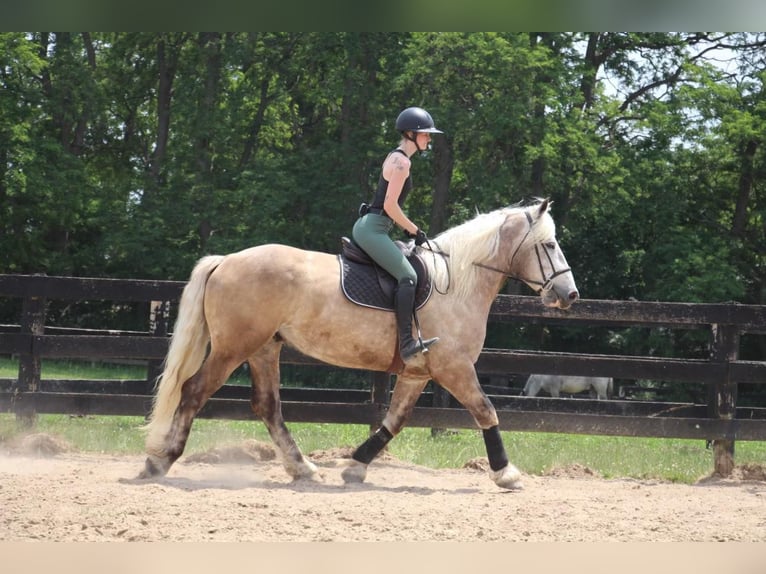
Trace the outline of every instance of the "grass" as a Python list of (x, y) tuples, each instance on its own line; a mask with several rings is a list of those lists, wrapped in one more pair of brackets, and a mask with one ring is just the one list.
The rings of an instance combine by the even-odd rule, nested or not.
[[(147, 370), (145, 366), (116, 364), (88, 361), (55, 361), (43, 360), (41, 366), (41, 377), (45, 379), (81, 379), (125, 380), (146, 379)], [(16, 378), (18, 374), (18, 361), (7, 357), (0, 357), (0, 378)]]
[[(607, 478), (628, 477), (690, 483), (710, 474), (713, 468), (713, 453), (702, 440), (621, 437), (503, 431), (502, 435), (511, 461), (528, 474), (541, 474), (556, 468), (577, 464), (585, 466)], [(143, 452), (143, 435), (140, 428), (144, 421), (141, 417), (111, 416), (72, 417), (68, 415), (39, 415), (34, 431), (59, 436), (80, 451), (115, 454), (139, 454)], [(401, 460), (433, 468), (458, 468), (470, 459), (487, 456), (479, 430), (462, 429), (432, 436), (429, 428), (406, 427), (389, 445), (389, 452)], [(271, 441), (261, 421), (233, 421), (198, 419), (194, 423), (185, 454), (204, 451), (216, 446), (241, 442), (246, 439)], [(368, 426), (313, 423), (288, 423), (289, 428), (303, 452), (359, 445), (368, 435)], [(114, 367), (89, 363), (51, 362), (43, 364), (43, 376), (47, 378), (144, 378), (145, 370), (140, 367), (124, 366)], [(737, 464), (766, 464), (766, 442), (737, 441), (735, 458)], [(17, 422), (14, 414), (0, 413), (0, 443), (26, 432)], [(0, 358), (0, 378), (15, 377), (18, 369), (13, 361)]]
[[(502, 435), (511, 461), (527, 474), (541, 474), (556, 468), (577, 464), (585, 466), (607, 478), (626, 477), (665, 480), (689, 484), (711, 473), (713, 466), (713, 452), (700, 440), (616, 437), (503, 431)], [(38, 415), (35, 431), (61, 437), (80, 451), (113, 454), (139, 454), (143, 452), (142, 417), (104, 416), (72, 417), (66, 415)], [(389, 444), (389, 452), (401, 460), (433, 468), (458, 468), (473, 458), (486, 456), (481, 433), (474, 430), (462, 429), (432, 437), (430, 429), (407, 427)], [(261, 421), (231, 421), (198, 419), (194, 423), (185, 454), (205, 451), (217, 445), (236, 444), (247, 439), (271, 441)], [(312, 423), (289, 423), (289, 427), (297, 443), (305, 453), (345, 446), (357, 446), (367, 437), (367, 426)], [(739, 441), (736, 446), (736, 464), (766, 464), (766, 443)], [(26, 431), (17, 424), (14, 414), (3, 413), (0, 417), (0, 444)]]

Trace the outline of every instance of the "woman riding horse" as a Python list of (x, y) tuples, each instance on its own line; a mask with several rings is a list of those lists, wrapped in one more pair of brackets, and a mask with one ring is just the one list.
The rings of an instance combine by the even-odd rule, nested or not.
[(394, 223), (403, 229), (419, 246), (427, 241), (426, 233), (412, 222), (402, 209), (407, 196), (413, 187), (410, 171), (412, 155), (417, 151), (422, 152), (428, 148), (432, 133), (444, 133), (437, 129), (431, 116), (426, 110), (418, 107), (409, 107), (401, 112), (396, 121), (396, 128), (402, 135), (398, 147), (388, 154), (384, 160), (376, 191), (371, 205), (362, 204), (359, 218), (353, 228), (353, 240), (360, 247), (379, 265), (397, 279), (398, 284), (395, 294), (395, 314), (397, 322), (400, 356), (405, 363), (420, 351), (427, 352), (429, 346), (437, 342), (439, 337), (415, 340), (412, 335), (412, 323), (417, 277), (415, 270), (389, 236)]
[[(309, 478), (317, 473), (316, 465), (304, 456), (285, 424), (280, 397), (280, 355), (283, 344), (329, 365), (385, 372), (390, 367), (397, 334), (395, 318), (386, 310), (364, 307), (349, 301), (340, 289), (341, 271), (337, 255), (271, 243), (256, 246), (226, 255), (209, 255), (198, 261), (183, 291), (163, 373), (159, 379), (147, 428), (146, 457), (141, 479), (165, 475), (184, 450), (194, 418), (238, 366), (247, 361), (252, 384), (251, 404), (254, 414), (262, 420), (279, 451), (286, 471), (294, 478)], [(500, 488), (521, 489), (521, 473), (508, 459), (500, 433), (498, 414), (480, 385), (475, 367), (483, 346), (489, 312), (506, 277), (518, 279), (537, 292), (544, 306), (567, 310), (579, 296), (573, 276), (557, 240), (547, 199), (531, 205), (504, 208), (482, 215), (442, 233), (432, 241), (435, 257), (423, 259), (435, 283), (444, 286), (422, 306), (418, 317), (425, 334), (440, 333), (440, 342), (427, 354), (417, 353), (398, 375), (381, 428), (357, 448), (341, 475), (345, 482), (365, 481), (368, 465), (403, 428), (427, 383), (432, 380), (450, 393), (470, 412), (483, 434), (492, 479)]]

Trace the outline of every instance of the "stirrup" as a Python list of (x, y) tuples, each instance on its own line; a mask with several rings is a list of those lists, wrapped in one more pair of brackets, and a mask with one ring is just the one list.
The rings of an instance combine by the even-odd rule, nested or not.
[(427, 355), (430, 346), (439, 341), (439, 337), (430, 338), (425, 340), (419, 337), (416, 339), (412, 339), (410, 344), (405, 345), (399, 349), (402, 360), (406, 361), (420, 352)]
[(429, 347), (439, 341), (439, 337), (435, 337), (423, 340), (420, 336), (418, 339), (418, 344), (422, 349), (422, 353), (425, 354), (429, 352)]

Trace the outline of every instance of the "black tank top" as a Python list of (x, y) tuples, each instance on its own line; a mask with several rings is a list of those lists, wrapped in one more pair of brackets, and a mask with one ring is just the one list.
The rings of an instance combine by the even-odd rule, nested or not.
[[(389, 182), (383, 177), (382, 170), (379, 178), (378, 185), (370, 208), (380, 209), (382, 214), (388, 216), (383, 209), (386, 194), (388, 185)], [(406, 199), (413, 186), (411, 173), (404, 183), (397, 202), (402, 208)], [(402, 150), (397, 148), (390, 153), (398, 152), (406, 156), (406, 153)]]

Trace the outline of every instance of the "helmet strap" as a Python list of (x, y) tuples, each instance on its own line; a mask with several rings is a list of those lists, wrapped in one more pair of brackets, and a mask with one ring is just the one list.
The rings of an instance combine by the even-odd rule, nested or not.
[(409, 130), (407, 131), (403, 131), (402, 134), (404, 138), (414, 143), (418, 152), (423, 152), (427, 150), (421, 149), (417, 141), (417, 132)]

